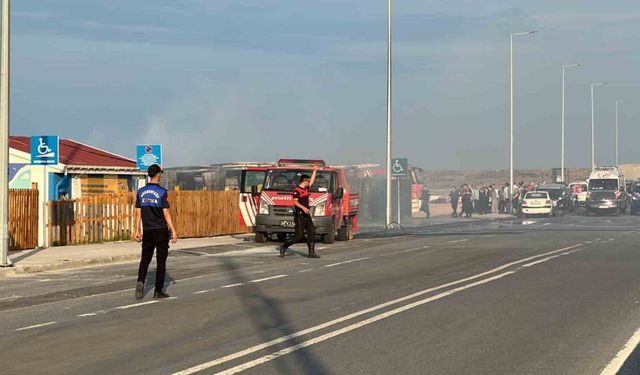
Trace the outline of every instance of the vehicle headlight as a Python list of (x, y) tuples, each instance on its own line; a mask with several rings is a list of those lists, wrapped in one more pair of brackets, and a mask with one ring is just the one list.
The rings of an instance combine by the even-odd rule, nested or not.
[(260, 201), (259, 214), (268, 215), (269, 213), (269, 205), (266, 201), (262, 200)]
[(314, 216), (325, 216), (326, 208), (326, 201), (315, 206), (314, 211)]

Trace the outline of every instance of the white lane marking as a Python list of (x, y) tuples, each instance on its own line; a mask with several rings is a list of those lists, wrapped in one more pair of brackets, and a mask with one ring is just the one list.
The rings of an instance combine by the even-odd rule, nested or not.
[(448, 241), (448, 243), (456, 243), (465, 242), (469, 240), (470, 239), (459, 239), (461, 240), (456, 240)]
[(424, 248), (424, 249), (432, 247), (430, 245), (426, 245), (422, 247)]
[(594, 241), (596, 242), (601, 240), (601, 238), (596, 238)]
[(332, 326), (375, 311), (421, 296), (425, 294), (469, 281), (498, 272), (507, 268), (536, 259), (572, 249), (583, 245), (581, 243), (570, 246), (545, 253), (528, 257), (520, 260), (511, 262), (481, 273), (434, 287), (430, 288), (402, 297), (362, 310), (346, 315), (310, 328), (293, 333), (246, 349), (190, 368), (173, 374), (174, 375), (188, 375), (237, 359), (280, 343), (285, 342), (297, 337), (306, 335)]
[(396, 254), (400, 254), (416, 251), (422, 250), (425, 248), (411, 248), (413, 249), (409, 249), (393, 253), (394, 255)]
[(621, 234), (620, 236), (625, 236), (635, 233), (635, 230), (630, 230), (632, 231), (628, 231)]
[(23, 296), (17, 295), (11, 295), (13, 296), (3, 297), (5, 298), (0, 298), (0, 301), (9, 301), (18, 299), (22, 297)]
[(236, 283), (234, 284), (230, 284), (220, 287), (223, 288), (229, 288), (243, 285), (243, 283)]
[(106, 310), (103, 310), (99, 311), (91, 313), (81, 314), (77, 315), (77, 317), (88, 317), (97, 316), (99, 314), (103, 314), (107, 312)]
[(324, 266), (327, 267), (332, 267), (345, 264), (351, 263), (368, 259), (370, 259), (370, 257), (362, 257), (364, 258), (359, 258), (346, 261), (342, 262), (334, 263), (326, 265)]
[(552, 224), (550, 223), (544, 223), (543, 226), (546, 226)]
[(592, 241), (586, 241), (586, 244), (591, 244), (594, 242)]
[(483, 236), (485, 238), (489, 238), (497, 236), (496, 234), (492, 234)]
[(451, 295), (464, 290), (494, 281), (515, 273), (514, 271), (509, 271), (504, 273), (466, 285), (446, 291), (437, 295), (426, 298), (372, 317), (345, 327), (305, 341), (299, 344), (293, 345), (281, 350), (234, 367), (230, 369), (216, 373), (216, 375), (232, 375), (257, 366), (301, 349), (327, 340), (387, 318), (415, 308), (431, 302)]
[(21, 331), (33, 329), (37, 328), (51, 325), (56, 323), (55, 321), (51, 321), (49, 322), (43, 323), (25, 327), (19, 328), (15, 330), (17, 331)]
[(212, 289), (203, 290), (194, 292), (193, 294), (202, 294), (214, 291), (215, 289), (216, 291), (216, 288), (212, 288)]
[(313, 269), (306, 269), (298, 271), (298, 273), (304, 273), (313, 271)]
[(289, 276), (285, 274), (280, 274), (282, 275), (278, 275), (270, 277), (254, 280), (248, 281), (251, 283), (256, 283), (281, 278)]
[(609, 363), (601, 373), (601, 375), (616, 375), (622, 367), (626, 360), (640, 343), (640, 329), (638, 329), (627, 342), (623, 347), (617, 354)]
[(609, 238), (608, 241), (613, 241), (616, 239), (614, 238)]
[(151, 301), (143, 302), (139, 303), (121, 306), (115, 307), (115, 309), (120, 310), (124, 310), (133, 308), (146, 305), (154, 304), (160, 302), (157, 300), (153, 300)]
[(319, 247), (318, 250), (323, 250), (327, 248), (328, 247)]
[(522, 265), (521, 267), (530, 267), (559, 257), (564, 255), (568, 255), (575, 252), (583, 250), (581, 249), (574, 249), (576, 250), (569, 251), (554, 255), (538, 260)]

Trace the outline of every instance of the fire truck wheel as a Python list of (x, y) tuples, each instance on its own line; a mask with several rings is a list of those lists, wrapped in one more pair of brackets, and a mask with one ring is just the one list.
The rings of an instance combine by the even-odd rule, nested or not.
[(267, 238), (265, 234), (260, 232), (256, 232), (255, 235), (255, 242), (258, 243), (265, 243), (267, 240)]
[(334, 224), (331, 224), (328, 229), (326, 234), (323, 237), (323, 242), (326, 244), (333, 244), (335, 241), (335, 231)]
[(350, 239), (351, 231), (351, 220), (347, 219), (346, 223), (338, 230), (338, 240), (341, 241), (347, 241)]

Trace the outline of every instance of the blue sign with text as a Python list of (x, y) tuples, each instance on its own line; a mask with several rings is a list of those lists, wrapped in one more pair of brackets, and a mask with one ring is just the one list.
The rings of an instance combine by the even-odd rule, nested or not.
[(31, 165), (55, 165), (59, 163), (59, 140), (58, 136), (32, 136), (30, 140), (31, 156)]
[(154, 164), (162, 165), (162, 145), (156, 144), (154, 145), (137, 145), (136, 150), (136, 154), (137, 168), (143, 171), (147, 171), (150, 166)]

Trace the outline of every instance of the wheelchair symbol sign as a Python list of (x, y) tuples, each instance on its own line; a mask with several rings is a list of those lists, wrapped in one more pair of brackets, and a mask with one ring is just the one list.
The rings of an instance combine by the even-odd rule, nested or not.
[(32, 136), (30, 140), (31, 156), (31, 165), (54, 165), (59, 163), (59, 140), (58, 136)]
[(392, 158), (391, 169), (391, 175), (394, 177), (404, 177), (408, 175), (408, 159), (406, 158), (394, 158), (393, 160)]

